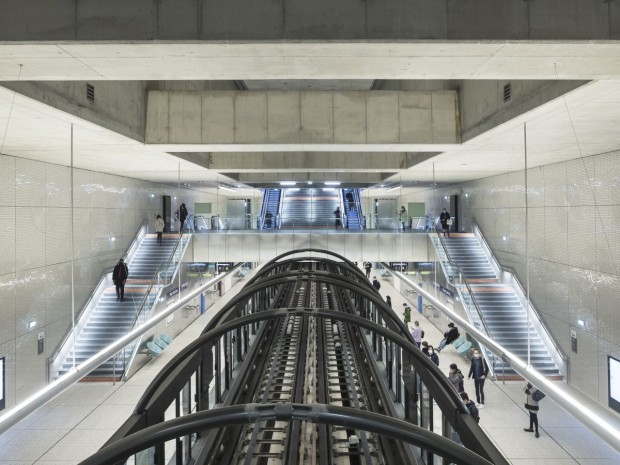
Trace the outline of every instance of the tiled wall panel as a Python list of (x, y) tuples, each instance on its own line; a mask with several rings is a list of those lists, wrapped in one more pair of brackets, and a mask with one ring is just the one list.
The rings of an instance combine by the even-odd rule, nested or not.
[[(460, 204), (465, 219), (475, 217), (500, 263), (515, 269), (522, 283), (526, 282), (525, 256), (529, 254), (530, 296), (552, 334), (569, 358), (569, 382), (603, 404), (607, 405), (607, 354), (620, 356), (620, 320), (618, 308), (620, 297), (620, 152), (612, 152), (529, 169), (527, 173), (528, 248), (525, 247), (525, 173), (519, 171), (442, 188), (441, 196), (467, 192), (469, 197)], [(408, 201), (426, 201), (431, 211), (435, 211), (431, 190), (403, 200)], [(570, 351), (570, 329), (578, 332), (578, 353)], [(507, 233), (507, 242), (501, 239)]]
[[(156, 213), (161, 213), (161, 195), (178, 195), (176, 189), (163, 185), (78, 169), (73, 171), (73, 188), (71, 188), (71, 170), (66, 167), (8, 156), (0, 155), (0, 270), (0, 356), (7, 357), (7, 408), (43, 385), (46, 379), (46, 357), (52, 354), (70, 326), (71, 302), (71, 227), (73, 223), (75, 302), (77, 314), (89, 298), (104, 271), (114, 265), (131, 241), (144, 218), (149, 218), (151, 227)], [(210, 202), (217, 205), (218, 197), (184, 188), (178, 201), (184, 201), (192, 212), (194, 202)], [(37, 355), (36, 339), (40, 331), (45, 334), (45, 354)], [(72, 219), (71, 210), (72, 199), (74, 207)]]
[(0, 206), (0, 262), (0, 274), (4, 274), (14, 272), (16, 269), (16, 245), (15, 228), (16, 224), (15, 211), (16, 211), (15, 207), (6, 207)]
[(25, 206), (16, 208), (16, 252), (16, 271), (29, 269), (37, 267), (45, 266), (45, 246), (46, 242), (45, 237), (45, 222), (46, 218), (45, 213), (45, 207), (33, 207)]
[(15, 158), (11, 157), (0, 157), (0, 207), (4, 206), (11, 207), (15, 206), (15, 197), (16, 193), (15, 188)]
[(6, 342), (14, 340), (16, 335), (15, 328), (16, 328), (15, 305), (15, 301), (16, 289), (14, 284), (16, 279), (14, 273), (0, 275), (0, 301), (2, 304), (2, 311), (0, 311), (0, 346)]
[(17, 158), (15, 166), (15, 192), (16, 206), (36, 206), (43, 207), (46, 203), (46, 172), (44, 163), (26, 159)]

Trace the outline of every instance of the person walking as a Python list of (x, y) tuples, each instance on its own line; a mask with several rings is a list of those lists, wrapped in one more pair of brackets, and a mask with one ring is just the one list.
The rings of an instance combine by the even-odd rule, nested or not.
[(471, 362), (470, 370), (468, 375), (468, 379), (474, 378), (475, 389), (476, 393), (477, 405), (478, 408), (484, 408), (484, 384), (489, 371), (488, 365), (482, 356), (479, 350), (475, 348)]
[(424, 336), (424, 332), (420, 326), (418, 321), (415, 321), (413, 330), (411, 332), (412, 337), (418, 348), (420, 348), (422, 340)]
[(370, 279), (370, 273), (372, 269), (372, 263), (370, 262), (366, 262), (364, 266), (366, 273), (366, 278)]
[(451, 217), (449, 212), (444, 208), (443, 209), (440, 215), (440, 220), (443, 232), (443, 235), (449, 237), (449, 226), (448, 222), (450, 221)]
[(541, 399), (540, 395), (541, 395), (540, 391), (528, 382), (524, 387), (524, 391), (526, 395), (526, 400), (525, 407), (528, 411), (530, 420), (529, 428), (524, 428), (524, 431), (529, 432), (535, 432), (535, 437), (540, 438), (539, 431), (538, 415), (539, 409), (539, 402)]
[(342, 226), (341, 219), (341, 212), (340, 207), (337, 207), (335, 211), (333, 213), (335, 217), (335, 229), (337, 229)]
[(464, 386), (463, 379), (464, 381), (464, 376), (460, 370), (454, 362), (450, 366), (450, 370), (448, 376), (449, 379), (453, 385), (457, 393), (462, 393), (464, 390)]
[(392, 308), (392, 303), (391, 298), (390, 296), (386, 296), (386, 302), (389, 307)]
[(180, 220), (180, 231), (183, 231), (185, 226), (185, 221), (188, 215), (188, 211), (184, 203), (182, 203), (179, 210)]
[(399, 212), (399, 221), (401, 224), (401, 228), (402, 226), (401, 232), (404, 232), (405, 230), (406, 223), (407, 219), (407, 212), (404, 206), (401, 206), (401, 208)]
[(157, 234), (157, 242), (160, 246), (163, 245), (163, 232), (165, 227), (165, 223), (161, 215), (157, 215), (155, 221), (155, 230)]
[(439, 358), (434, 349), (433, 346), (429, 345), (428, 348), (428, 355), (434, 363), (438, 366), (439, 366)]
[(451, 343), (458, 338), (460, 334), (458, 330), (453, 323), (448, 323), (448, 331), (444, 333), (444, 338), (440, 341), (439, 346), (437, 350), (440, 352), (445, 348), (445, 346)]
[(461, 399), (464, 401), (465, 405), (470, 413), (477, 423), (479, 423), (480, 418), (478, 409), (474, 402), (470, 400), (467, 393), (463, 391), (464, 392), (460, 392)]
[(128, 273), (128, 268), (122, 257), (114, 268), (112, 278), (114, 283), (116, 287), (117, 301), (124, 301), (124, 289), (129, 272)]
[(407, 303), (403, 303), (404, 308), (403, 315), (403, 319), (405, 323), (406, 324), (410, 323), (411, 319), (411, 309), (408, 305)]
[(376, 275), (375, 277), (373, 277), (372, 285), (375, 290), (379, 291), (381, 287), (381, 285), (377, 279)]

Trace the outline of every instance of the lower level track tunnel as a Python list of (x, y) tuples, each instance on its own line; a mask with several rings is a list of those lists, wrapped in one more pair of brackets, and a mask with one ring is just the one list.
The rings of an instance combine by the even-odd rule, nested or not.
[[(266, 465), (289, 464), (357, 464), (508, 463), (472, 419), (445, 377), (414, 345), (405, 326), (372, 288), (361, 272), (343, 257), (321, 251), (305, 250), (313, 255), (296, 258), (280, 257), (265, 265), (237, 296), (215, 316), (198, 339), (175, 357), (158, 376), (137, 405), (134, 414), (99, 453), (98, 457), (132, 437), (146, 437), (153, 429), (174, 430), (174, 421), (191, 421), (191, 412), (202, 412), (248, 405), (305, 405), (353, 412), (329, 424), (314, 417), (302, 418), (275, 416), (245, 424), (225, 420), (216, 428), (198, 428), (190, 434), (179, 435), (174, 441), (161, 442), (135, 456), (137, 463), (166, 464), (172, 456), (173, 463)], [(412, 430), (419, 441), (402, 441), (397, 434), (385, 434), (385, 427), (395, 418), (401, 420), (402, 430)], [(364, 427), (360, 427), (353, 418), (364, 413), (378, 414)], [(171, 405), (176, 405), (176, 416), (188, 418), (165, 422)], [(433, 400), (441, 407), (440, 419), (433, 411)], [(456, 445), (456, 453), (447, 450)]]

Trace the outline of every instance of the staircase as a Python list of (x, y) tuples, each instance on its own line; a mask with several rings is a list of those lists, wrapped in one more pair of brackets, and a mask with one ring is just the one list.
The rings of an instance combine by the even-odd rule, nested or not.
[(261, 229), (267, 229), (265, 222), (265, 215), (268, 210), (272, 215), (273, 215), (271, 225), (272, 230), (277, 228), (277, 217), (279, 210), (281, 194), (281, 189), (266, 189), (264, 195), (266, 198), (264, 202), (264, 209), (261, 214), (262, 218)]
[[(362, 229), (361, 222), (359, 216), (359, 212), (361, 212), (361, 208), (359, 208), (359, 196), (358, 189), (342, 189), (342, 194), (344, 201), (344, 209), (347, 216), (347, 226), (349, 230), (357, 230)], [(353, 195), (354, 203), (355, 204), (354, 208), (351, 208), (346, 196), (349, 192)]]
[[(526, 309), (512, 287), (502, 283), (488, 259), (477, 237), (473, 234), (452, 234), (450, 238), (444, 237), (443, 242), (452, 262), (458, 265), (469, 285), (491, 338), (523, 360), (528, 360), (528, 333), (530, 337), (530, 359), (533, 367), (545, 376), (562, 379), (560, 371), (549, 351), (555, 349), (547, 347), (537, 329), (531, 324), (528, 332)], [(519, 377), (510, 367), (503, 367), (502, 361), (496, 357), (489, 357), (493, 362), (495, 374), (500, 378), (508, 379)]]
[(323, 228), (335, 226), (335, 217), (333, 212), (341, 205), (339, 189), (284, 189), (282, 197), (281, 218), (281, 228)]
[[(99, 297), (76, 339), (75, 362), (77, 366), (130, 331), (138, 311), (144, 303), (146, 308), (152, 308), (158, 294), (150, 286), (153, 278), (162, 264), (168, 261), (179, 238), (177, 234), (163, 235), (163, 245), (157, 244), (156, 234), (147, 234), (141, 241), (137, 250), (128, 264), (129, 276), (125, 288), (125, 296), (123, 301), (117, 301), (115, 285), (107, 286)], [(109, 360), (88, 374), (88, 380), (106, 380), (119, 379), (123, 374), (127, 360), (121, 356), (114, 360)], [(58, 376), (66, 373), (73, 365), (74, 355), (71, 351), (63, 361), (58, 371)], [(175, 273), (173, 270), (163, 270), (163, 275)], [(126, 350), (126, 357), (130, 356), (132, 350)], [(112, 283), (110, 277), (108, 284)]]

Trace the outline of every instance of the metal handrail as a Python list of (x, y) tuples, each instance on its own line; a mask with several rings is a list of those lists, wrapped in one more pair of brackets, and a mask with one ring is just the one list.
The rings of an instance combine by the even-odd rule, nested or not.
[(599, 404), (593, 404), (597, 411), (581, 402), (568, 392), (564, 384), (553, 383), (533, 367), (480, 331), (445, 305), (431, 294), (405, 276), (398, 272), (392, 273), (407, 285), (415, 289), (417, 293), (430, 302), (439, 310), (459, 325), (467, 330), (468, 334), (504, 361), (517, 373), (540, 389), (552, 400), (562, 407), (570, 414), (582, 422), (588, 428), (604, 440), (614, 449), (620, 451), (620, 429), (618, 425), (616, 416)]
[[(75, 318), (77, 322), (88, 307), (91, 303), (97, 289), (101, 286), (102, 282), (106, 280), (108, 274), (111, 272), (112, 268), (105, 268), (103, 273), (93, 291), (89, 297), (86, 303), (82, 307), (80, 311)], [(64, 336), (61, 340), (52, 354), (48, 357), (47, 362), (49, 366), (52, 363), (58, 355), (61, 349), (65, 344), (69, 338), (74, 328), (73, 325), (67, 329)]]
[[(462, 291), (462, 285), (464, 284), (467, 290), (467, 294), (470, 299), (486, 334), (490, 337), (492, 335), (487, 325), (483, 314), (471, 288), (460, 266), (452, 261), (451, 258), (440, 233), (436, 233), (442, 248), (448, 259), (449, 266), (454, 266), (458, 270), (461, 286), (454, 286), (460, 295), (464, 305), (468, 305)], [(442, 268), (447, 279), (450, 280), (449, 274), (445, 269), (442, 262)], [(493, 372), (494, 368), (493, 364), (490, 364), (489, 369)]]
[(146, 217), (142, 222), (137, 231), (132, 241), (125, 250), (122, 255), (123, 259), (126, 259), (131, 249), (135, 244), (137, 241), (140, 234), (140, 232), (143, 228), (147, 228), (148, 224), (148, 220)]
[[(109, 267), (105, 268), (101, 276), (85, 304), (81, 308), (76, 317), (75, 322), (79, 321), (85, 310), (89, 307), (96, 292), (108, 275), (112, 272), (113, 268)], [(47, 359), (48, 368), (51, 365), (58, 355), (62, 348), (66, 343), (76, 326), (73, 325), (68, 328), (60, 342), (52, 354)], [(122, 257), (127, 259), (127, 255), (136, 242), (141, 230), (148, 225), (148, 219), (144, 218), (137, 230), (132, 241), (123, 253)]]
[[(511, 275), (512, 281), (516, 283), (524, 296), (527, 295), (525, 290), (521, 283), (517, 277), (515, 269), (511, 267), (500, 264), (493, 253), (489, 253), (499, 269), (503, 272)], [(544, 324), (540, 324), (541, 328), (544, 330), (559, 356), (564, 362), (568, 362), (568, 357), (559, 346), (549, 332), (547, 328)], [(492, 251), (492, 250), (488, 243), (474, 217), (472, 219), (472, 226), (478, 233), (476, 236), (480, 238), (486, 247), (488, 251)], [(536, 308), (529, 301), (529, 307), (539, 321), (543, 321)]]
[(228, 272), (215, 277), (187, 294), (182, 298), (172, 303), (161, 312), (99, 352), (45, 387), (36, 394), (17, 405), (0, 416), (0, 434), (29, 415), (85, 376), (122, 349), (146, 333), (170, 315), (190, 302), (202, 293), (225, 278), (230, 273), (244, 263), (239, 263)]

